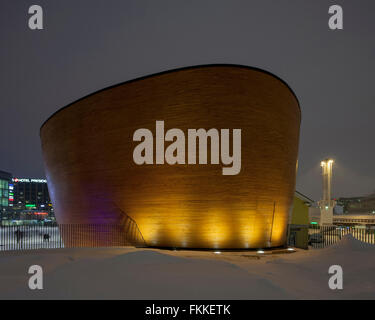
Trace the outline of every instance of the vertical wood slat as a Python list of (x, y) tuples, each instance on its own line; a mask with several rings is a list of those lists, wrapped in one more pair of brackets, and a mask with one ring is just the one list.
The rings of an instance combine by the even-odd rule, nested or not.
[[(252, 68), (227, 65), (201, 67), (179, 70), (122, 84), (86, 97), (59, 111), (46, 122), (41, 129), (42, 149), (48, 175), (55, 189), (53, 202), (56, 216), (61, 223), (86, 224), (106, 218), (112, 223), (120, 225), (123, 215), (112, 207), (114, 203), (136, 221), (146, 243), (162, 246), (185, 246), (181, 240), (186, 238), (186, 246), (200, 248), (218, 246), (232, 248), (263, 247), (269, 243), (268, 235), (272, 232), (272, 246), (285, 245), (288, 215), (292, 202), (297, 159), (300, 119), (300, 110), (296, 97), (284, 82), (268, 73)], [(242, 168), (240, 174), (224, 178), (221, 165), (171, 166), (136, 166), (131, 156), (135, 143), (129, 138), (139, 127), (154, 130), (155, 120), (164, 120), (166, 129), (179, 128), (185, 132), (192, 128), (242, 129)], [(271, 205), (277, 201), (273, 231), (269, 222), (270, 212), (266, 210), (253, 210), (257, 201), (262, 205)], [(76, 153), (75, 161), (66, 161), (64, 155), (72, 150)], [(90, 188), (83, 190), (82, 181), (90, 181)], [(98, 199), (98, 194), (105, 194), (109, 202)], [(139, 238), (139, 232), (132, 234), (132, 238)], [(108, 238), (117, 241), (111, 233)], [(108, 240), (103, 236), (104, 245)], [(71, 179), (62, 179), (68, 175)]]

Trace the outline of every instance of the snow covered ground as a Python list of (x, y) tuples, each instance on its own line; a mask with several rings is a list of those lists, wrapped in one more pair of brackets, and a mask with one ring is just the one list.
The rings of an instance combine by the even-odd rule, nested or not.
[[(258, 255), (254, 252), (225, 252), (219, 253), (196, 251), (166, 251), (150, 249), (120, 248), (89, 248), (36, 250), (25, 252), (0, 252), (0, 299), (189, 299), (375, 299), (375, 246), (355, 240), (351, 235), (346, 235), (339, 243), (324, 249), (306, 251), (302, 250), (290, 254), (278, 253)], [(42, 265), (44, 272), (44, 290), (30, 290), (27, 285), (29, 277), (27, 271), (30, 265)], [(339, 265), (343, 268), (344, 290), (331, 290), (328, 286), (329, 275), (328, 270), (331, 265)]]

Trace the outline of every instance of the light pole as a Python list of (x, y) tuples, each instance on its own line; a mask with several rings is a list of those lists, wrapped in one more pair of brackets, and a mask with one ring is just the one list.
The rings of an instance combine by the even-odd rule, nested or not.
[(333, 161), (332, 159), (326, 159), (321, 162), (322, 171), (323, 185), (323, 199), (318, 202), (320, 210), (321, 215), (320, 216), (320, 225), (333, 225), (333, 209), (337, 201), (331, 200), (332, 175)]

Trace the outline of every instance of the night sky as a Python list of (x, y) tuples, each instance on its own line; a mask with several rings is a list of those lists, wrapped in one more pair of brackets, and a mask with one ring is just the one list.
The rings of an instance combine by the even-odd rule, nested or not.
[[(333, 193), (334, 197), (365, 195), (375, 191), (375, 127), (375, 90), (374, 85), (375, 63), (375, 0), (326, 1), (322, 0), (194, 1), (161, 0), (105, 1), (49, 1), (0, 0), (0, 170), (8, 171), (19, 177), (42, 178), (44, 174), (39, 135), (39, 127), (56, 110), (83, 96), (108, 86), (138, 77), (184, 66), (217, 63), (241, 64), (261, 68), (276, 74), (288, 83), (299, 98), (302, 113), (297, 190), (316, 200), (321, 196), (320, 161), (328, 156), (335, 159)], [(331, 31), (328, 27), (328, 7), (333, 4), (342, 5), (344, 13), (344, 30)], [(41, 5), (44, 11), (44, 30), (31, 31), (28, 27), (28, 7), (34, 4)]]

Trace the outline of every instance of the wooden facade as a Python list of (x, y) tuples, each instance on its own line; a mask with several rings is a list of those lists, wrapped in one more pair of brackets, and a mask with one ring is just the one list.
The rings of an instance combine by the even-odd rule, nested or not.
[[(298, 101), (289, 87), (281, 80), (269, 73), (249, 67), (230, 65), (210, 65), (180, 69), (126, 82), (100, 91), (83, 98), (58, 111), (45, 122), (41, 129), (41, 138), (44, 161), (50, 194), (58, 222), (64, 224), (123, 224), (127, 215), (136, 222), (147, 246), (194, 248), (261, 248), (285, 245), (288, 219), (294, 196), (300, 122), (301, 115)], [(136, 165), (133, 160), (133, 151), (138, 142), (133, 142), (133, 133), (140, 128), (155, 130), (155, 120), (165, 120), (165, 129), (178, 128), (185, 132), (189, 129), (242, 129), (241, 154), (242, 169), (238, 175), (222, 175), (222, 165), (177, 164), (173, 165)]]

